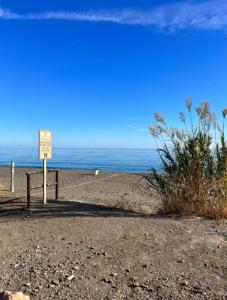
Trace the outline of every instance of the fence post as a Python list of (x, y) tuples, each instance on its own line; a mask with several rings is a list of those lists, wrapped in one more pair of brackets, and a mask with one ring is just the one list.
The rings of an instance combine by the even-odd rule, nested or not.
[(56, 184), (55, 197), (57, 201), (59, 197), (59, 171), (56, 171)]
[(12, 194), (15, 190), (15, 162), (12, 161), (11, 164), (11, 189), (10, 187)]
[(30, 174), (27, 173), (26, 176), (27, 174), (27, 208), (30, 208), (31, 200), (31, 185)]

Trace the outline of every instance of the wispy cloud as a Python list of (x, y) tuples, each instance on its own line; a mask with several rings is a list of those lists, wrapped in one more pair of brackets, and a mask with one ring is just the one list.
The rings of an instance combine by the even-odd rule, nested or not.
[(86, 11), (82, 12), (78, 11), (71, 12), (67, 11), (54, 11), (35, 13), (20, 14), (6, 9), (0, 8), (0, 19), (8, 19), (27, 20), (62, 20), (96, 22), (109, 22), (128, 25), (137, 25), (154, 27), (165, 30), (175, 30), (193, 28), (203, 30), (223, 30), (227, 29), (227, 0), (211, 0), (202, 2), (194, 1), (180, 2), (158, 6), (154, 6), (153, 8), (147, 10), (133, 9), (100, 10), (92, 11)]

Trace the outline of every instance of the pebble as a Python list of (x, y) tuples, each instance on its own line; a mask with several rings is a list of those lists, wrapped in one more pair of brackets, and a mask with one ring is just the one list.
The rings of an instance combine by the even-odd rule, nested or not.
[(59, 283), (59, 281), (57, 280), (52, 280), (51, 283), (55, 285), (58, 285)]
[(111, 283), (112, 285), (113, 281), (111, 279), (107, 278), (103, 278), (100, 280), (106, 283)]
[(196, 285), (197, 286), (193, 286), (193, 293), (197, 294), (201, 294), (202, 292), (202, 291), (201, 287)]
[(129, 283), (128, 286), (134, 288), (139, 287), (139, 283), (137, 282), (132, 282), (134, 283)]
[(72, 280), (76, 277), (73, 275), (70, 276), (66, 279), (70, 281)]
[(178, 258), (177, 263), (183, 263), (186, 262), (182, 259), (179, 259)]
[(186, 280), (183, 281), (179, 284), (182, 286), (188, 286), (189, 284), (190, 283)]

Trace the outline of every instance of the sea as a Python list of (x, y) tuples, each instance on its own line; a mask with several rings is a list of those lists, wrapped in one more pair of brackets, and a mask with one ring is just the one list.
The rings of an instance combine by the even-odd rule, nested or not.
[[(47, 164), (49, 168), (69, 169), (80, 170), (93, 170), (98, 169), (101, 171), (122, 172), (143, 173), (148, 173), (153, 168), (160, 170), (161, 163), (156, 149), (127, 149), (87, 148), (53, 148), (53, 156), (52, 160), (48, 160)], [(35, 148), (2, 148), (0, 151), (0, 165), (5, 166), (10, 165), (11, 161), (15, 162), (16, 166), (21, 167), (42, 167), (42, 161), (38, 160), (38, 150)]]

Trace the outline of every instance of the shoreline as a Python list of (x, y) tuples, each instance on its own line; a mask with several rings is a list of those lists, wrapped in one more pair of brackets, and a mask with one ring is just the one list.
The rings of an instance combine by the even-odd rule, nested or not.
[[(47, 165), (47, 169), (51, 170), (56, 169), (56, 170), (82, 172), (86, 172), (91, 171), (89, 172), (94, 172), (98, 169), (100, 173), (113, 173), (130, 174), (141, 175), (141, 176), (150, 174), (150, 171), (145, 172), (127, 171), (126, 170), (122, 171), (118, 170), (111, 170), (96, 168), (91, 169), (89, 168), (71, 168), (63, 167), (55, 166), (57, 167), (51, 166), (51, 167)], [(39, 170), (43, 168), (41, 164), (41, 166), (23, 165), (17, 165), (15, 161), (15, 171), (18, 167), (18, 169), (29, 169), (34, 170), (38, 169)], [(11, 163), (7, 164), (0, 164), (0, 169), (3, 168), (11, 168)]]

